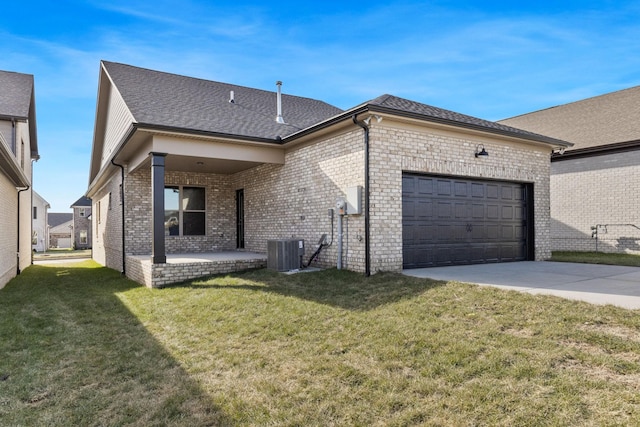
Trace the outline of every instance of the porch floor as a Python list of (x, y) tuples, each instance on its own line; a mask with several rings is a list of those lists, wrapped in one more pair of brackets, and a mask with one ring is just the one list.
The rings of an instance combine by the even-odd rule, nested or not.
[(150, 255), (127, 255), (127, 276), (133, 280), (152, 288), (159, 287), (188, 280), (211, 275), (229, 273), (250, 269), (267, 267), (267, 255), (262, 253), (238, 251), (223, 251), (223, 252), (167, 254), (166, 264), (152, 264)]

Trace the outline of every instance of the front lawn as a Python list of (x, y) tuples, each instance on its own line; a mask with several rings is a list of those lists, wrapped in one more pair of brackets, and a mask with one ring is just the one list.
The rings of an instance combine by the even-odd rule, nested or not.
[(72, 266), (31, 266), (0, 291), (0, 421), (4, 425), (302, 425), (306, 426), (381, 425), (628, 425), (640, 417), (640, 312), (457, 283), (445, 283), (381, 273), (368, 279), (352, 272), (332, 270), (288, 276), (264, 270), (229, 275), (158, 290), (144, 288), (89, 260)]

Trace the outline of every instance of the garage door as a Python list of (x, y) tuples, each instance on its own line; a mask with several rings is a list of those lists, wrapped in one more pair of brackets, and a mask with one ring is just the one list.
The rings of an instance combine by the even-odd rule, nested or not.
[(403, 268), (410, 268), (527, 260), (532, 258), (532, 187), (526, 184), (509, 182), (473, 180), (462, 178), (403, 174)]

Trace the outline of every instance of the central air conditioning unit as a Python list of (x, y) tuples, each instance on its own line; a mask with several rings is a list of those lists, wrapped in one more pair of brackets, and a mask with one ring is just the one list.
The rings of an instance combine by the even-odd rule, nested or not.
[(288, 271), (301, 268), (302, 264), (302, 258), (304, 255), (304, 240), (300, 239), (281, 239), (277, 240), (268, 240), (267, 245), (267, 268), (278, 271)]

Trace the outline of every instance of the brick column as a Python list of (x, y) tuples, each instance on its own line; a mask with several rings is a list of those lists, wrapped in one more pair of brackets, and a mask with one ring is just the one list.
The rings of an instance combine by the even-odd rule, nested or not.
[(165, 235), (164, 226), (164, 208), (165, 202), (164, 197), (165, 175), (165, 161), (166, 153), (159, 153), (151, 152), (151, 178), (152, 208), (152, 264), (162, 264), (166, 263)]

